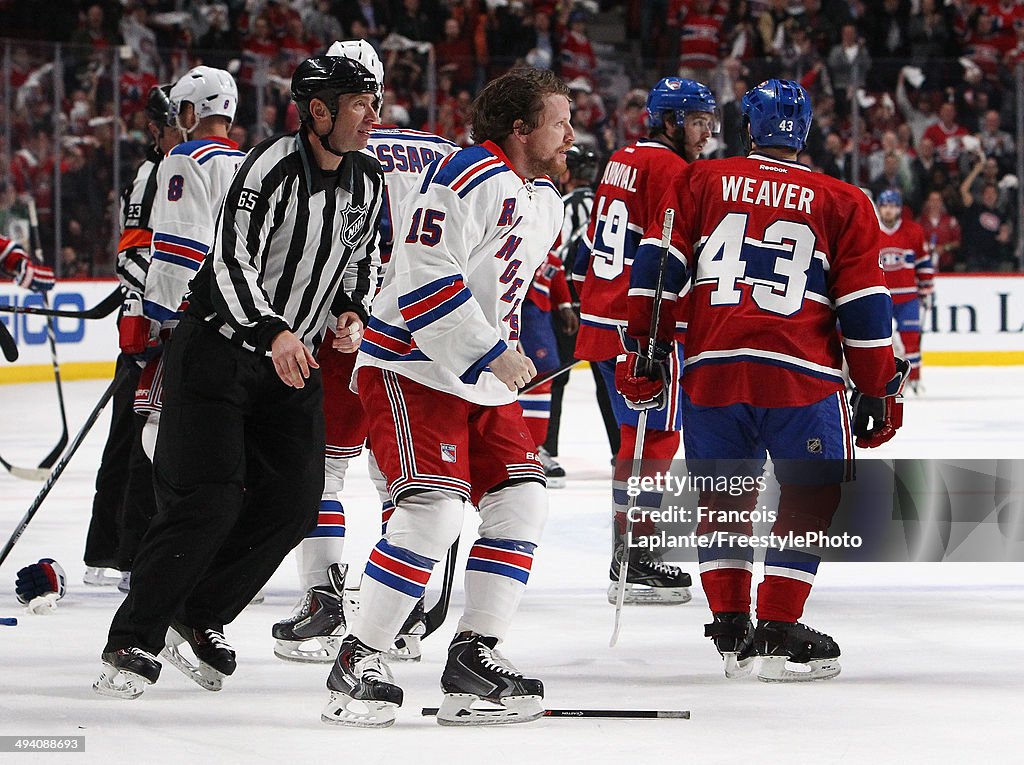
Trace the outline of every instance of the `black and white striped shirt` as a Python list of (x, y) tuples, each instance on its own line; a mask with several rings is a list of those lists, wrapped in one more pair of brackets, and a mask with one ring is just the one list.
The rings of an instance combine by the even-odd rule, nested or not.
[(346, 153), (337, 172), (327, 173), (319, 168), (304, 132), (272, 137), (252, 149), (232, 181), (219, 216), (213, 248), (191, 283), (188, 313), (216, 325), (223, 334), (245, 348), (269, 354), (270, 343), (281, 330), (290, 329), (312, 351), (319, 344), (328, 318), (353, 310), (366, 321), (379, 267), (378, 232), (385, 180), (378, 160), (362, 152)]
[(117, 257), (116, 273), (123, 286), (129, 290), (140, 293), (144, 291), (151, 255), (151, 232), (150, 221), (156, 189), (157, 169), (163, 157), (159, 151), (151, 147), (132, 182), (125, 188), (121, 196), (121, 230), (122, 236)]

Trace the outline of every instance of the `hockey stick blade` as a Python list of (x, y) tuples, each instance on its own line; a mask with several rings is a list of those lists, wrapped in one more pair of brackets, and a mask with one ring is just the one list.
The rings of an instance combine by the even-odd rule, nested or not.
[(50, 470), (42, 468), (26, 468), (13, 465), (0, 456), (0, 465), (15, 478), (32, 481), (43, 481), (48, 477)]
[[(543, 712), (543, 717), (562, 718), (592, 718), (615, 719), (690, 719), (690, 711), (686, 710), (625, 710), (603, 709), (548, 709)], [(425, 717), (438, 715), (438, 708), (422, 708), (421, 715)]]
[(114, 312), (122, 305), (123, 299), (121, 288), (118, 287), (93, 308), (80, 311), (42, 308), (33, 306), (9, 305), (0, 305), (0, 312), (30, 315), (35, 315), (62, 318), (93, 319), (102, 319)]
[(16, 361), (20, 355), (15, 341), (4, 322), (0, 322), (0, 350), (7, 361), (12, 362)]
[(103, 409), (118, 389), (128, 378), (128, 371), (123, 368), (118, 370), (110, 384), (106, 389), (93, 409), (87, 417), (81, 429), (72, 441), (67, 450), (49, 473), (45, 483), (14, 531), (0, 553), (0, 566), (5, 561), (56, 482), (59, 478), (99, 417)]
[(422, 637), (426, 637), (433, 633), (444, 623), (448, 612), (455, 575), (455, 568), (458, 554), (459, 538), (455, 539), (449, 550), (446, 559), (440, 598), (426, 613), (424, 619), (425, 631)]

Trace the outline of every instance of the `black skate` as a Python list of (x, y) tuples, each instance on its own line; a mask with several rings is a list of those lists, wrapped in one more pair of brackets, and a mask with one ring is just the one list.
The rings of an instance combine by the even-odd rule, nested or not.
[(529, 722), (542, 716), (543, 683), (539, 680), (527, 678), (496, 650), (497, 639), (465, 632), (455, 636), (450, 646), (448, 660), (441, 679), (441, 687), (446, 696), (437, 714), (437, 722), (442, 725), (490, 725)]
[(756, 655), (754, 648), (754, 627), (748, 612), (718, 612), (713, 615), (714, 621), (705, 625), (705, 636), (711, 638), (724, 661), (726, 677), (730, 679), (747, 676), (751, 671), (751, 666)]
[(312, 587), (304, 596), (291, 617), (272, 626), (272, 634), (275, 639), (274, 654), (282, 660), (309, 663), (330, 663), (336, 658), (346, 626), (343, 604), (344, 588), (347, 566), (332, 563), (328, 570), (329, 584)]
[(134, 699), (142, 694), (146, 685), (155, 683), (159, 677), (162, 665), (153, 655), (137, 647), (131, 647), (102, 653), (103, 669), (100, 677), (92, 686), (98, 694), (124, 699)]
[[(692, 597), (690, 590), (692, 583), (691, 576), (675, 566), (664, 564), (646, 549), (632, 547), (627, 572), (626, 590), (623, 603), (628, 604), (682, 604), (690, 601)], [(609, 571), (611, 582), (607, 595), (609, 603), (614, 605), (618, 596), (620, 566), (625, 545), (617, 541)]]
[[(176, 621), (170, 625), (165, 638), (165, 647), (161, 653), (170, 663), (203, 688), (210, 691), (220, 691), (223, 685), (223, 679), (233, 673), (236, 667), (235, 651), (226, 640), (221, 629), (212, 627), (200, 628), (193, 628)], [(180, 647), (185, 644), (189, 646), (195, 658), (194, 662), (181, 652)]]
[(366, 645), (350, 634), (342, 640), (338, 654), (327, 681), (331, 696), (321, 715), (322, 722), (357, 727), (386, 727), (392, 725), (395, 719), (395, 709), (403, 704), (403, 690), (393, 682), (393, 676), (384, 661), (381, 653)]
[(415, 605), (412, 611), (401, 628), (393, 646), (388, 652), (388, 658), (402, 661), (421, 661), (421, 639), (426, 633), (426, 619), (424, 599), (420, 598)]
[(564, 469), (550, 454), (544, 447), (539, 447), (537, 454), (538, 458), (545, 472), (547, 487), (550, 489), (559, 489), (566, 487), (566, 474)]
[(839, 646), (831, 637), (798, 622), (759, 620), (754, 635), (754, 647), (758, 655), (762, 657), (762, 664), (758, 676), (760, 680), (767, 682), (783, 682), (806, 681), (832, 678), (840, 673), (841, 667), (837, 659), (840, 655)]

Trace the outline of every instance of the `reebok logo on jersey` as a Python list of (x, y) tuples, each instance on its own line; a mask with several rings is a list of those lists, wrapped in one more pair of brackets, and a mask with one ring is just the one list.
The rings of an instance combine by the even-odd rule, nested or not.
[(457, 462), (457, 452), (456, 445), (452, 444), (441, 443), (440, 446), (441, 460), (444, 462), (453, 463)]
[(350, 248), (354, 248), (358, 243), (365, 226), (365, 222), (369, 212), (369, 203), (360, 206), (350, 205), (338, 213), (342, 218), (342, 224), (340, 238), (343, 244)]

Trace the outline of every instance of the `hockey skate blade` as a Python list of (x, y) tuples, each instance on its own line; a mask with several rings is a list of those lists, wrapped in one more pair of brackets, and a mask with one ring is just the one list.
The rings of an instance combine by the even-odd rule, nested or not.
[(758, 679), (764, 682), (804, 682), (830, 679), (841, 673), (841, 666), (838, 659), (816, 659), (803, 664), (788, 661), (787, 657), (781, 656), (762, 657), (762, 662), (758, 675)]
[(543, 697), (535, 695), (503, 697), (500, 704), (482, 698), (474, 694), (446, 694), (436, 716), (437, 723), (443, 726), (498, 725), (530, 722), (544, 716), (544, 710), (541, 704)]
[(187, 677), (207, 691), (216, 692), (222, 689), (225, 675), (204, 662), (200, 661), (196, 665), (191, 662), (179, 651), (178, 646), (186, 641), (177, 634), (173, 629), (169, 629), (165, 641), (165, 646), (160, 655), (166, 659)]
[(333, 663), (339, 652), (341, 638), (332, 636), (320, 636), (304, 641), (295, 641), (275, 640), (274, 653), (276, 657), (285, 661), (300, 663)]
[(556, 490), (565, 488), (567, 484), (567, 480), (565, 476), (559, 477), (546, 476), (546, 485), (548, 489)]
[(354, 699), (346, 694), (338, 691), (332, 691), (329, 701), (322, 710), (321, 721), (327, 724), (351, 727), (372, 728), (382, 728), (391, 726), (395, 721), (397, 704), (391, 702), (377, 701), (366, 701)]
[(396, 661), (409, 662), (420, 662), (422, 654), (420, 636), (413, 634), (405, 634), (397, 637), (393, 646), (388, 650), (387, 655), (388, 659)]
[(724, 662), (725, 676), (729, 679), (736, 679), (748, 676), (752, 671), (755, 656), (751, 656), (744, 659), (739, 659), (737, 652), (723, 652), (722, 657)]
[[(671, 588), (655, 588), (627, 583), (623, 604), (638, 605), (673, 605), (684, 604), (692, 600), (692, 595), (689, 587)], [(607, 596), (609, 604), (615, 605), (617, 601), (619, 582), (611, 582), (608, 589)]]
[[(120, 670), (112, 665), (104, 663), (101, 675), (93, 685), (94, 691), (101, 695), (126, 700), (132, 700), (141, 696), (150, 681), (137, 673)], [(117, 681), (120, 675), (120, 682)]]

